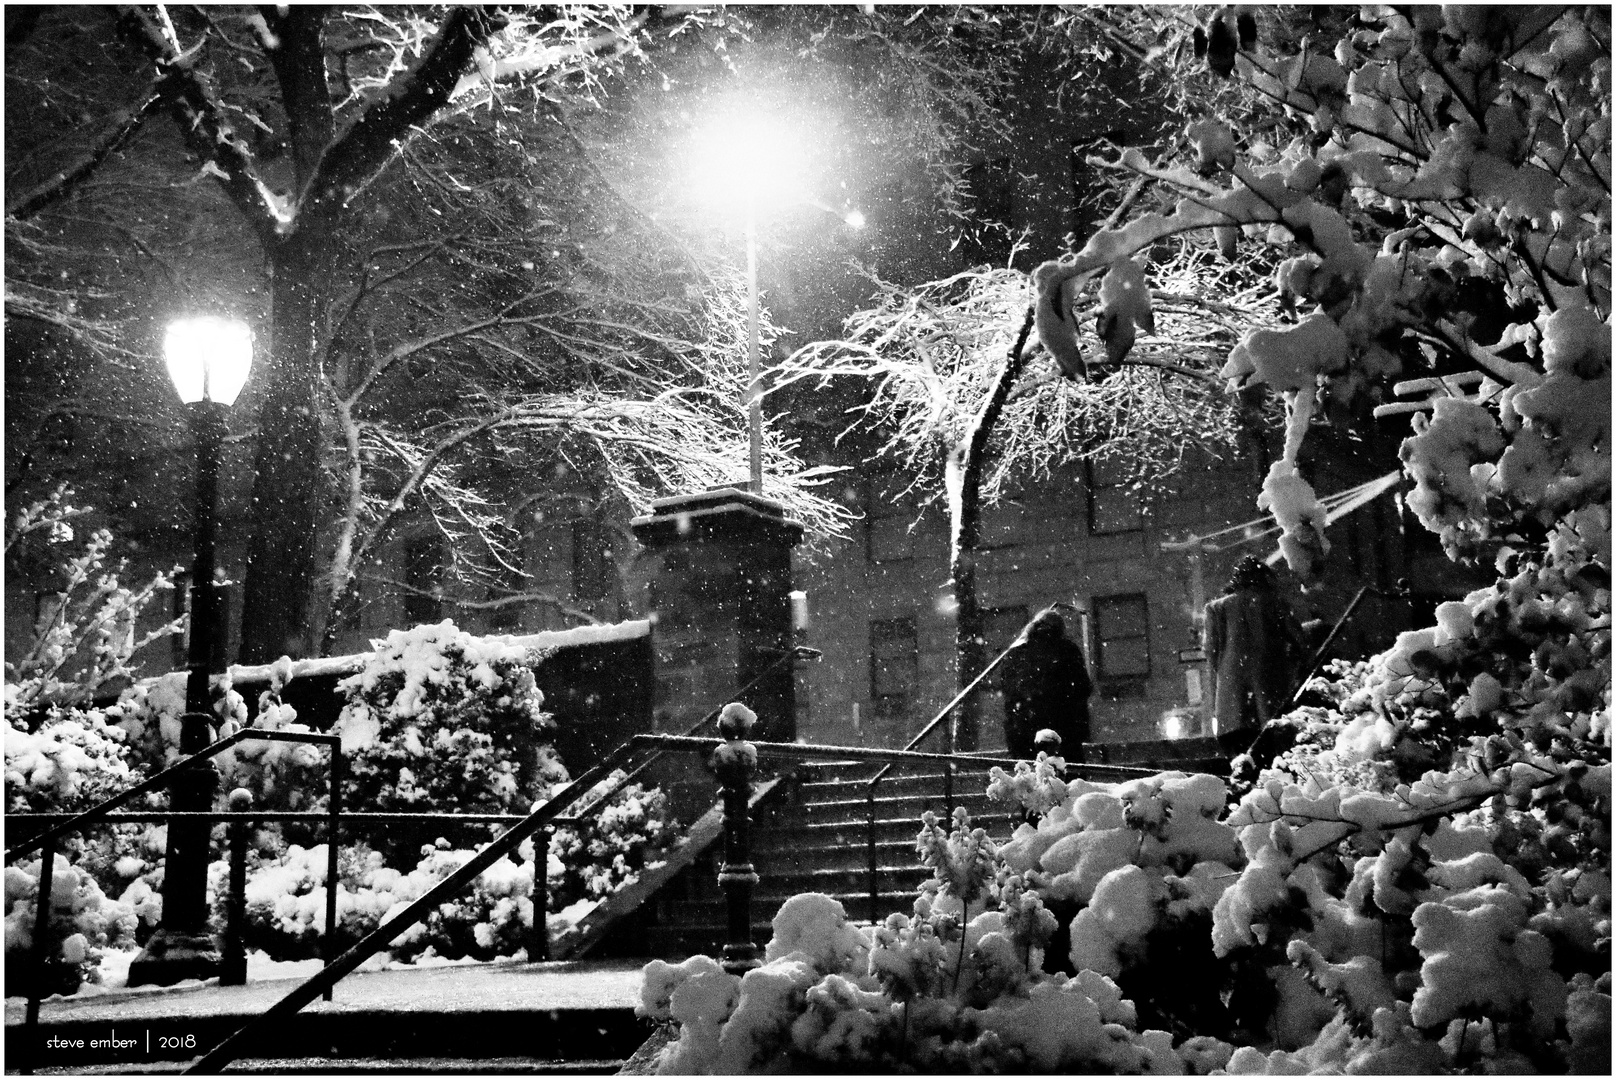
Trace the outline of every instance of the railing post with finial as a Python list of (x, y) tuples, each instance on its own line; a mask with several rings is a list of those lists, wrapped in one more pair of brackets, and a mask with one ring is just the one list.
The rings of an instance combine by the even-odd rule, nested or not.
[[(226, 914), (226, 929), (220, 968), (220, 985), (242, 985), (246, 984), (247, 962), (244, 938), (245, 924), (246, 855), (250, 834), (250, 822), (243, 820), (232, 820), (229, 828), (230, 844), (229, 887)], [(236, 788), (228, 795), (227, 806), (231, 813), (247, 813), (252, 807), (252, 793), (244, 788)]]
[(749, 803), (757, 759), (756, 747), (744, 738), (757, 717), (752, 711), (739, 703), (731, 703), (722, 710), (717, 724), (725, 742), (714, 751), (708, 764), (722, 785), (724, 837), (724, 861), (717, 880), (726, 894), (727, 940), (722, 951), (722, 965), (730, 974), (740, 975), (760, 965), (751, 929), (751, 896), (758, 879), (751, 861)]

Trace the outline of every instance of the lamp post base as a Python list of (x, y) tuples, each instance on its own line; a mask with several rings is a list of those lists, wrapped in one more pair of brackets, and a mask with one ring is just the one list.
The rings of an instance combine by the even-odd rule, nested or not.
[(127, 985), (170, 985), (186, 979), (207, 979), (221, 974), (221, 955), (218, 943), (212, 935), (179, 932), (159, 927), (136, 958), (131, 962), (128, 972)]

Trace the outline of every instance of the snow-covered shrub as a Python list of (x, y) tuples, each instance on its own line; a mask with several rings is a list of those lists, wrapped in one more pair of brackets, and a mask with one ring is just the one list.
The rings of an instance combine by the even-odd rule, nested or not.
[[(173, 587), (163, 574), (132, 590), (119, 581), (125, 565), (108, 566), (112, 535), (100, 529), (75, 553), (72, 521), (89, 511), (68, 504), (72, 492), (62, 487), (7, 521), (6, 556), (40, 566), (60, 591), (17, 662), (5, 665), (4, 802), (7, 814), (82, 811), (142, 781), (148, 769), (122, 726), (122, 709), (89, 707), (94, 695), (130, 677), (134, 655), (146, 645), (180, 628), (176, 621), (137, 637), (138, 620), (157, 594)], [(161, 906), (149, 899), (162, 880), (158, 870), (164, 829), (117, 824), (62, 838), (55, 855), (45, 993), (73, 991), (82, 981), (99, 981), (96, 965), (102, 946), (140, 941), (155, 925)], [(32, 981), (27, 951), (32, 934), (39, 861), (37, 854), (7, 868), (7, 982), (19, 990)], [(152, 805), (151, 798), (129, 809)]]
[[(532, 922), (532, 847), (524, 844), (518, 860), (502, 859), (479, 875), (468, 889), (446, 901), (402, 935), (389, 948), (395, 960), (411, 960), (427, 953), (452, 959), (471, 957), (484, 960), (510, 956), (525, 947)], [(248, 865), (245, 945), (280, 961), (319, 956), (325, 934), (327, 846), (291, 846), (279, 855), (254, 857)], [(474, 849), (454, 849), (442, 840), (424, 848), (413, 868), (405, 871), (386, 866), (382, 854), (360, 843), (343, 847), (338, 856), (337, 933), (341, 949), (348, 947), (419, 898), (475, 855)], [(209, 868), (214, 926), (224, 926), (228, 864), (221, 859)]]
[(125, 732), (107, 722), (105, 714), (99, 710), (52, 706), (43, 711), (43, 721), (30, 731), (25, 716), (8, 709), (4, 741), (5, 775), (5, 808), (7, 813), (38, 813), (85, 810), (141, 781), (143, 771), (133, 766)]
[[(494, 639), (478, 639), (446, 622), (391, 632), (362, 671), (338, 684), (347, 701), (334, 729), (342, 738), (349, 769), (344, 800), (348, 807), (377, 811), (415, 811), (450, 808), (460, 813), (524, 812), (568, 776), (550, 744), (539, 739), (552, 724), (534, 680), (527, 651)], [(417, 849), (423, 838), (419, 832), (399, 830), (398, 852)]]
[(75, 992), (85, 981), (99, 982), (98, 965), (103, 947), (132, 944), (137, 917), (129, 905), (108, 898), (89, 874), (71, 864), (63, 854), (54, 855), (46, 935), (48, 942), (43, 973), (37, 979), (32, 956), (41, 864), (41, 858), (25, 859), (5, 868), (5, 979), (8, 994), (19, 994), (31, 989), (43, 995)]
[[(250, 852), (247, 871), (244, 941), (248, 950), (259, 950), (275, 960), (302, 959), (319, 955), (325, 927), (327, 857), (329, 849), (324, 845), (305, 847), (293, 844), (280, 853)], [(338, 935), (344, 948), (374, 929), (396, 898), (390, 890), (391, 878), (377, 879), (383, 869), (380, 855), (361, 844), (348, 844), (338, 851)], [(212, 923), (218, 928), (225, 926), (229, 863), (221, 858), (210, 865), (209, 884)]]
[[(657, 1061), (663, 1073), (823, 1072), (827, 1071), (1008, 1072), (1045, 1071), (1100, 1072), (1185, 1071), (1166, 1031), (1137, 1032), (1133, 1008), (1112, 980), (1096, 973), (1046, 975), (1037, 964), (1053, 921), (1015, 875), (1004, 875), (988, 841), (961, 815), (947, 834), (931, 819), (920, 834), (916, 850), (939, 875), (926, 884), (911, 916), (895, 914), (874, 929), (849, 925), (840, 902), (818, 893), (797, 895), (780, 908), (762, 965), (737, 979), (711, 958), (698, 956), (674, 966), (658, 960), (647, 965), (639, 1012), (678, 1031)], [(963, 921), (977, 903), (985, 909)]]
[[(500, 859), (479, 874), (468, 889), (439, 905), (429, 916), (392, 945), (394, 957), (406, 960), (429, 950), (434, 954), (451, 959), (470, 957), (484, 961), (510, 955), (525, 947), (533, 920), (532, 890), (534, 869), (531, 844), (524, 844), (516, 859)], [(458, 869), (476, 853), (470, 850), (454, 850), (442, 845), (427, 853), (410, 877), (428, 887)]]
[[(588, 814), (579, 826), (557, 826), (551, 835), (547, 878), (548, 904), (553, 912), (582, 900), (601, 901), (638, 876), (640, 871), (657, 860), (679, 837), (678, 823), (668, 815), (667, 797), (660, 789), (630, 783), (597, 813)], [(601, 793), (620, 782), (624, 774), (619, 770), (607, 776), (595, 790)], [(589, 805), (595, 796), (587, 795), (582, 801)]]

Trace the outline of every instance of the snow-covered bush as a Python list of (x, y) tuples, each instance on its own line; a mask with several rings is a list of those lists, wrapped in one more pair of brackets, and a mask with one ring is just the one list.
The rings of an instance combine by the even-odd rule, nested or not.
[[(427, 953), (452, 959), (471, 957), (484, 960), (510, 956), (525, 947), (532, 922), (532, 847), (524, 844), (519, 860), (502, 859), (478, 876), (468, 890), (448, 900), (396, 940), (389, 950), (395, 960), (413, 960)], [(280, 961), (319, 956), (325, 931), (327, 846), (291, 846), (278, 856), (258, 855), (248, 864), (245, 945)], [(338, 855), (337, 934), (341, 948), (348, 947), (420, 897), (475, 855), (474, 849), (454, 849), (442, 840), (423, 849), (414, 868), (404, 871), (386, 866), (381, 853), (362, 844), (345, 846)], [(221, 859), (209, 868), (214, 926), (224, 926), (228, 864)]]
[[(376, 811), (414, 811), (448, 809), (465, 813), (520, 813), (567, 779), (567, 772), (542, 734), (553, 726), (531, 672), (534, 659), (522, 648), (493, 639), (479, 639), (446, 622), (391, 632), (375, 651), (364, 670), (338, 684), (347, 701), (333, 730), (341, 736), (349, 771), (344, 797), (346, 806)], [(433, 837), (430, 833), (403, 829), (381, 845), (395, 863)]]
[(85, 810), (141, 781), (143, 771), (132, 766), (126, 736), (121, 729), (108, 723), (105, 714), (99, 710), (52, 706), (44, 710), (42, 722), (30, 731), (25, 717), (8, 709), (4, 746), (5, 770), (5, 808), (7, 813), (39, 813)]
[[(1095, 972), (1047, 975), (1037, 967), (1052, 921), (1014, 875), (997, 874), (991, 843), (961, 815), (945, 835), (934, 819), (926, 822), (916, 848), (938, 875), (926, 884), (911, 916), (895, 914), (874, 929), (849, 925), (840, 902), (816, 892), (793, 897), (777, 913), (763, 965), (736, 978), (709, 957), (697, 956), (675, 966), (656, 960), (647, 965), (639, 1012), (678, 1030), (656, 1063), (663, 1073), (821, 1072), (825, 1071), (1014, 1072), (1041, 1071), (1100, 1072), (1185, 1071), (1166, 1031), (1137, 1032), (1133, 1010), (1113, 981)], [(964, 921), (978, 903), (984, 909)]]
[(103, 947), (132, 944), (137, 918), (131, 906), (108, 898), (89, 874), (71, 864), (65, 855), (56, 854), (53, 863), (44, 969), (37, 977), (32, 961), (41, 858), (25, 859), (5, 868), (5, 979), (8, 993), (21, 993), (26, 987), (43, 995), (75, 992), (82, 983), (100, 981), (97, 967)]
[[(336, 725), (353, 770), (352, 787), (362, 805), (372, 809), (414, 809), (424, 803), (456, 806), (464, 810), (505, 811), (524, 807), (567, 777), (550, 746), (536, 740), (553, 722), (542, 710), (543, 696), (535, 686), (527, 651), (494, 639), (478, 639), (446, 622), (390, 632), (362, 671), (338, 684), (348, 700)], [(519, 791), (522, 754), (530, 754), (535, 790)]]
[[(666, 795), (659, 789), (630, 783), (596, 814), (589, 814), (579, 826), (556, 826), (550, 839), (547, 884), (550, 910), (559, 910), (582, 900), (600, 901), (634, 879), (643, 868), (656, 861), (679, 838), (679, 823), (669, 816)], [(624, 774), (619, 770), (607, 776), (595, 790), (601, 793), (620, 782)], [(581, 800), (586, 804), (593, 802), (593, 794)]]
[[(82, 811), (142, 781), (147, 769), (122, 727), (122, 709), (89, 707), (92, 697), (132, 675), (133, 656), (144, 646), (180, 628), (176, 621), (137, 637), (138, 620), (157, 594), (173, 587), (163, 574), (132, 590), (121, 583), (124, 565), (108, 566), (112, 534), (99, 529), (75, 552), (73, 521), (90, 511), (70, 505), (71, 491), (61, 487), (46, 499), (28, 506), (6, 523), (6, 555), (41, 569), (59, 590), (18, 661), (5, 665), (4, 804), (8, 814)], [(71, 992), (83, 982), (100, 980), (96, 967), (103, 945), (128, 945), (149, 933), (161, 911), (151, 894), (162, 878), (152, 872), (161, 853), (163, 829), (118, 824), (63, 838), (55, 855), (44, 993)], [(32, 984), (31, 948), (40, 859), (36, 854), (6, 868), (6, 965), (8, 986), (19, 992)]]

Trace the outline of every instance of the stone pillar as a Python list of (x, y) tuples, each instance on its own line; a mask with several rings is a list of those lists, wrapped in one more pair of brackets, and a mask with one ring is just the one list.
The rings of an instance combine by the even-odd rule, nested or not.
[[(802, 525), (786, 517), (781, 504), (741, 490), (724, 488), (654, 501), (652, 514), (634, 519), (631, 529), (647, 552), (656, 677), (655, 723), (657, 731), (682, 733), (712, 709), (737, 698), (737, 691), (793, 646), (791, 551), (802, 535)], [(759, 717), (751, 737), (764, 741), (793, 741), (796, 736), (793, 666), (787, 662), (743, 700)]]

